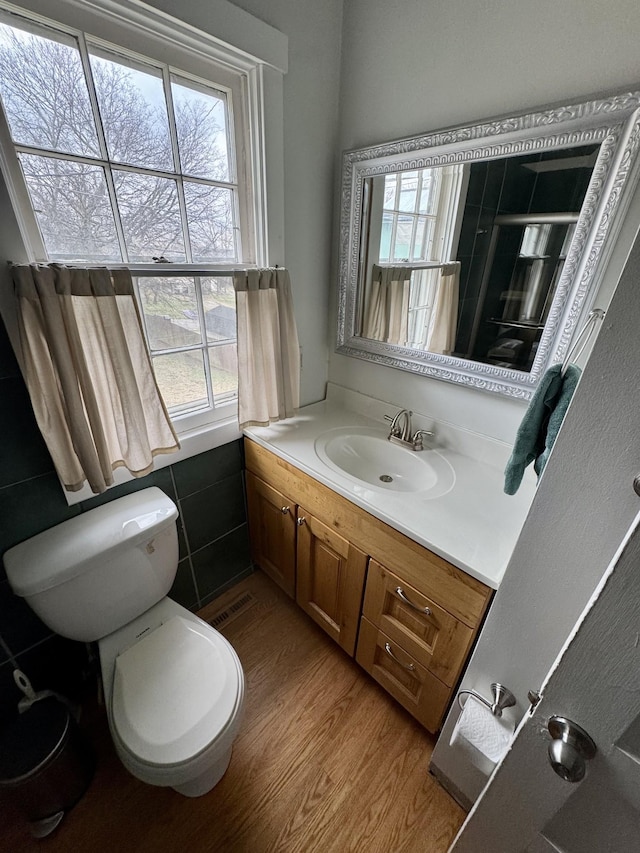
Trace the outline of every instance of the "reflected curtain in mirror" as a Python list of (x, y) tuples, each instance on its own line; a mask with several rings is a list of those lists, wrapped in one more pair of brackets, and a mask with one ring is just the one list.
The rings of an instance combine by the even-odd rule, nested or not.
[(427, 333), (424, 340), (423, 348), (431, 352), (448, 355), (452, 352), (455, 346), (458, 313), (460, 262), (443, 265), (438, 271), (429, 271), (437, 276), (436, 290)]
[(124, 466), (137, 478), (152, 471), (154, 455), (175, 452), (179, 444), (157, 386), (142, 332), (129, 270), (82, 269), (31, 264), (12, 267), (25, 378), (38, 425), (46, 442), (59, 477), (67, 491), (78, 491), (86, 480), (94, 493), (104, 492), (113, 482), (113, 469)]
[(403, 347), (426, 349), (434, 353), (451, 354), (455, 344), (458, 311), (460, 262), (443, 264), (390, 266), (373, 264), (370, 285), (367, 290), (362, 333), (363, 337)]
[(362, 336), (402, 346), (407, 345), (409, 306), (409, 289), (412, 269), (404, 267), (382, 267), (374, 263), (371, 284), (367, 297)]
[(234, 287), (236, 291), (238, 361), (238, 415), (240, 428), (251, 425), (264, 425), (293, 416), (299, 406), (300, 352), (293, 307), (289, 273), (284, 268), (243, 270), (234, 274)]

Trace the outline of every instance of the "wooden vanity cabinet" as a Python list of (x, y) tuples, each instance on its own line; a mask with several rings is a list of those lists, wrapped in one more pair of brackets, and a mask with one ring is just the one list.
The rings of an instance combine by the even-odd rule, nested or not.
[(249, 517), (253, 561), (275, 580), (348, 653), (355, 656), (357, 662), (429, 730), (435, 733), (439, 728), (494, 591), (249, 439), (245, 439)]

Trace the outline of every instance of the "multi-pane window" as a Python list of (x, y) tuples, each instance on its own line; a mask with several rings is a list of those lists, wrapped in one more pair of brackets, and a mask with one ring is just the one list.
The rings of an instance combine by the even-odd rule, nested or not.
[(181, 276), (171, 277), (137, 278), (137, 284), (145, 330), (159, 387), (170, 414), (174, 417), (209, 407), (211, 398), (216, 406), (237, 398), (236, 312), (234, 287), (229, 277)]
[[(2, 12), (0, 16), (0, 96), (19, 169), (17, 175), (33, 221), (37, 259), (81, 264), (127, 264), (132, 268), (154, 370), (171, 417), (212, 409), (236, 397), (235, 298), (230, 276), (233, 268), (256, 261), (249, 228), (251, 197), (247, 171), (238, 155), (234, 108), (242, 115), (242, 104), (234, 103), (232, 89), (64, 28)], [(164, 265), (155, 276), (147, 267), (155, 262)]]
[(381, 239), (379, 261), (388, 263), (407, 262), (432, 259), (434, 235), (437, 212), (441, 172), (437, 169), (422, 169), (424, 170), (393, 173), (385, 176)]

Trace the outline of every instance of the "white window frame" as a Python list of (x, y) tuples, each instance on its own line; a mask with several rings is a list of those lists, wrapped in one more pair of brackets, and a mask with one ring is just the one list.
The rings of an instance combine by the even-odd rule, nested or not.
[[(246, 169), (253, 196), (243, 207), (243, 227), (254, 245), (248, 261), (227, 265), (187, 264), (155, 265), (125, 264), (135, 273), (199, 275), (232, 275), (233, 269), (284, 264), (283, 74), (287, 71), (287, 37), (225, 0), (207, 0), (207, 19), (216, 22), (216, 37), (138, 0), (24, 0), (19, 4), (0, 1), (0, 9), (67, 32), (74, 36), (84, 32), (93, 44), (113, 48), (136, 59), (155, 59), (185, 76), (232, 91), (236, 132), (240, 125), (239, 148), (245, 156), (238, 170)], [(177, 454), (157, 457), (155, 467), (163, 467), (240, 437), (235, 400), (233, 404), (173, 419), (182, 447)], [(47, 259), (5, 116), (0, 117), (0, 163), (23, 243), (23, 252), (16, 252), (32, 262)], [(83, 491), (65, 495), (70, 504), (86, 499), (91, 493)], [(130, 479), (129, 473), (120, 468), (114, 472), (116, 483)]]

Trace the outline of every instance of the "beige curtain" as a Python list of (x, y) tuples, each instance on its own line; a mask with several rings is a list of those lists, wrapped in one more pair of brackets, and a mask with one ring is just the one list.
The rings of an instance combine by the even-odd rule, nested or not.
[(372, 279), (366, 306), (362, 333), (364, 337), (403, 346), (407, 344), (411, 269), (404, 267), (381, 267), (374, 263), (372, 273)]
[(154, 455), (173, 452), (180, 447), (155, 381), (142, 332), (129, 270), (73, 269), (58, 265), (34, 265), (12, 267), (25, 378), (38, 424), (47, 444), (60, 479), (67, 491), (77, 491), (87, 482), (94, 493), (104, 492), (113, 482), (113, 469), (124, 466), (137, 478), (152, 471)]
[(459, 293), (460, 262), (453, 262), (442, 267), (434, 300), (434, 304), (425, 345), (425, 349), (430, 352), (444, 354), (449, 354), (453, 351), (455, 346)]
[(237, 319), (239, 426), (264, 425), (293, 416), (299, 405), (300, 361), (299, 346), (294, 314), (289, 274), (285, 268), (240, 271), (233, 276), (236, 293)]

